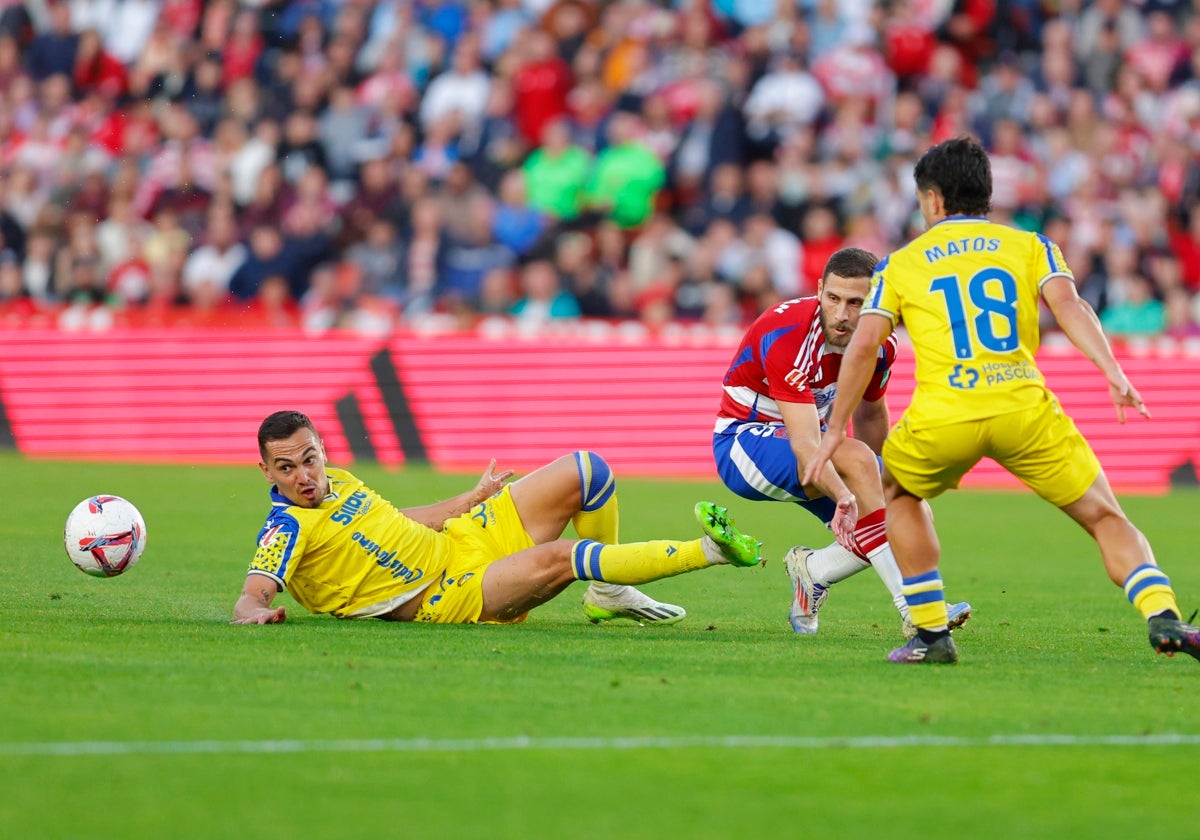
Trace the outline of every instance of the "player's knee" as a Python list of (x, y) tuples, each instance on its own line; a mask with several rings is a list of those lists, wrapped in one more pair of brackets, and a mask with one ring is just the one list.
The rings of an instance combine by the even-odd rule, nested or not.
[(581, 492), (581, 511), (596, 511), (607, 503), (615, 491), (615, 478), (607, 462), (597, 453), (585, 451), (576, 451), (574, 455), (579, 477)]
[(1133, 527), (1121, 508), (1115, 497), (1106, 486), (1096, 482), (1078, 499), (1060, 508), (1085, 529), (1092, 537), (1097, 537), (1099, 532), (1120, 532)]
[(834, 466), (842, 476), (853, 475), (859, 476), (865, 479), (874, 479), (879, 477), (879, 468), (877, 456), (866, 444), (851, 438), (846, 440), (838, 448), (834, 457)]

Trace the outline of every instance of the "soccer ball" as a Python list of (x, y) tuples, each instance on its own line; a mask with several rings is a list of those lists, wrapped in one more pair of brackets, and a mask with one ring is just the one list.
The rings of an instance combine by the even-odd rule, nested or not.
[(125, 499), (115, 495), (96, 495), (81, 501), (72, 511), (67, 519), (64, 531), (64, 544), (68, 556), (77, 568), (89, 575), (100, 577), (114, 577), (123, 573), (137, 563), (145, 548), (147, 535), (144, 519), (135, 506)]

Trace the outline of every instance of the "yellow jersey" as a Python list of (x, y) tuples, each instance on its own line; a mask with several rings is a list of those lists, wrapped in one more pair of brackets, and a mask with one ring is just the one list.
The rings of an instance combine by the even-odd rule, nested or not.
[(1058, 246), (1044, 236), (993, 223), (982, 217), (952, 216), (936, 223), (911, 242), (880, 261), (861, 314), (880, 314), (907, 328), (916, 361), (916, 387), (905, 419), (914, 429), (986, 418), (1027, 409), (1047, 399), (1049, 394), (1034, 358), (1040, 343), (1039, 298), (1042, 285), (1055, 276), (1073, 277)]
[(346, 470), (329, 468), (330, 492), (316, 509), (295, 506), (272, 486), (271, 495), (272, 508), (261, 531), (248, 572), (270, 577), (311, 613), (332, 613), (341, 618), (375, 614), (398, 605), (422, 592), (447, 567), (453, 550), (450, 537), (404, 516), (398, 509)]

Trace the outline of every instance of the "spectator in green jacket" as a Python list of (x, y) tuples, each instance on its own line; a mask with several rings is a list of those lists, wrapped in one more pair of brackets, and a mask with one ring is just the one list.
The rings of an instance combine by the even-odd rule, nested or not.
[(586, 191), (588, 206), (602, 213), (625, 229), (637, 228), (653, 213), (658, 192), (666, 184), (665, 169), (660, 159), (637, 138), (639, 127), (637, 116), (626, 112), (616, 112), (611, 119), (608, 130), (609, 145), (597, 155), (596, 164)]
[(556, 118), (547, 123), (541, 133), (542, 146), (530, 154), (524, 165), (527, 204), (546, 213), (560, 221), (572, 221), (581, 214), (582, 197), (593, 163), (590, 153), (571, 142), (569, 126), (564, 118)]

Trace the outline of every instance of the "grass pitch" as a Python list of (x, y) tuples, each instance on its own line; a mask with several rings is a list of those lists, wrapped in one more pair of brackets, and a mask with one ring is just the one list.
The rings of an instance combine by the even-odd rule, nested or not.
[[(1104, 574), (1091, 540), (1060, 513), (1028, 494), (955, 493), (935, 501), (948, 597), (971, 600), (976, 615), (957, 636), (962, 662), (950, 668), (903, 668), (883, 661), (899, 638), (899, 621), (879, 580), (867, 572), (839, 585), (829, 598), (817, 637), (796, 637), (787, 625), (788, 582), (780, 559), (792, 543), (823, 544), (824, 533), (803, 510), (739, 501), (714, 483), (620, 481), (623, 540), (696, 535), (690, 507), (701, 497), (729, 504), (741, 526), (765, 540), (766, 569), (716, 568), (646, 586), (647, 592), (688, 607), (688, 620), (671, 628), (587, 624), (579, 609), (580, 583), (514, 627), (431, 627), (308, 616), (284, 594), (290, 621), (279, 627), (233, 627), (227, 621), (267, 506), (265, 483), (255, 469), (30, 462), (3, 454), (0, 464), (9, 492), (0, 521), (7, 568), (0, 578), (0, 827), (10, 837), (428, 836), (435, 837), (1057, 837), (1194, 836), (1197, 814), (1192, 782), (1200, 762), (1200, 662), (1154, 655), (1140, 619)], [(149, 526), (148, 548), (139, 565), (121, 578), (99, 581), (75, 571), (61, 549), (61, 523), (77, 501), (96, 492), (124, 495), (140, 507)], [(1200, 494), (1123, 498), (1127, 510), (1149, 537), (1186, 610), (1200, 604)], [(476, 477), (360, 468), (355, 471), (402, 506), (447, 497), (471, 485)]]

